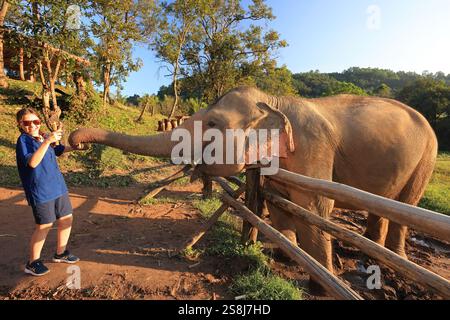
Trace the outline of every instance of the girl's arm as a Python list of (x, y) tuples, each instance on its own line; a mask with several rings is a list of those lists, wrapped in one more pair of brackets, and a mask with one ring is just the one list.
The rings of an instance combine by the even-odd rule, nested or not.
[(61, 140), (62, 134), (62, 132), (58, 130), (49, 134), (40, 147), (33, 154), (28, 162), (28, 164), (31, 168), (35, 168), (39, 165), (43, 158), (51, 143)]

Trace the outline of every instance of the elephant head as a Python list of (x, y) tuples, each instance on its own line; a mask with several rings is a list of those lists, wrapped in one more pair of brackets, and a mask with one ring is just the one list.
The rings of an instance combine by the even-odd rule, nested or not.
[[(72, 132), (69, 138), (69, 143), (75, 148), (85, 143), (94, 143), (103, 144), (133, 153), (143, 155), (174, 158), (174, 153), (180, 158), (189, 158), (195, 162), (203, 173), (216, 176), (228, 176), (233, 175), (243, 170), (248, 161), (238, 161), (241, 155), (247, 160), (250, 151), (255, 148), (260, 152), (264, 148), (268, 158), (274, 156), (287, 157), (288, 152), (294, 152), (294, 147), (291, 124), (285, 115), (278, 110), (276, 98), (265, 94), (257, 89), (249, 87), (239, 87), (228, 92), (207, 108), (198, 112), (177, 128), (172, 131), (150, 136), (133, 136), (96, 129), (83, 128)], [(248, 139), (249, 131), (258, 132), (262, 129), (271, 130), (275, 129), (279, 130), (278, 141), (279, 150), (274, 150), (269, 146), (259, 145), (255, 147), (254, 143), (249, 143)], [(186, 134), (190, 136), (190, 142), (184, 141), (184, 147), (190, 146), (190, 155), (185, 154), (186, 147), (180, 151), (180, 140), (186, 139)], [(207, 161), (204, 157), (208, 150), (214, 157), (215, 161)], [(238, 140), (242, 142), (243, 135), (246, 142), (242, 144)], [(226, 133), (237, 132), (235, 136)], [(217, 153), (220, 148), (224, 152)], [(268, 145), (272, 142), (267, 138)], [(219, 134), (222, 138), (218, 139)]]

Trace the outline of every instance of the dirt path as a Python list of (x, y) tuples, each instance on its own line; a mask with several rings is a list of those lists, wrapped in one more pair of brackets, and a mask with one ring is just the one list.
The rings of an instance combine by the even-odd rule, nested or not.
[(14, 298), (71, 298), (146, 299), (210, 299), (214, 293), (217, 298), (231, 298), (226, 292), (228, 277), (220, 274), (221, 260), (212, 258), (192, 268), (193, 263), (178, 256), (174, 253), (198, 227), (202, 220), (198, 212), (188, 204), (158, 204), (137, 209), (133, 202), (139, 195), (141, 190), (132, 188), (120, 189), (71, 188), (70, 195), (74, 209), (74, 225), (70, 245), (70, 249), (81, 258), (79, 265), (81, 273), (81, 292), (74, 293), (65, 289), (67, 265), (51, 263), (50, 259), (56, 244), (56, 235), (53, 229), (48, 237), (42, 255), (51, 271), (47, 276), (40, 278), (28, 276), (23, 273), (23, 267), (27, 254), (29, 238), (33, 229), (32, 214), (24, 198), (22, 190), (0, 188), (0, 214), (2, 222), (0, 229), (0, 266), (3, 271), (0, 276), (0, 296)]
[[(23, 269), (27, 254), (29, 238), (34, 227), (31, 210), (26, 204), (22, 190), (17, 188), (0, 188), (0, 269), (0, 299), (81, 299), (212, 299), (233, 299), (227, 289), (232, 275), (244, 270), (245, 266), (236, 266), (230, 269), (234, 261), (225, 261), (218, 257), (205, 257), (198, 265), (179, 256), (175, 253), (203, 221), (198, 211), (182, 199), (194, 195), (199, 196), (201, 185), (197, 183), (186, 186), (171, 187), (170, 194), (179, 197), (180, 201), (174, 204), (157, 204), (140, 208), (132, 203), (143, 191), (138, 188), (69, 188), (75, 217), (70, 249), (80, 257), (81, 290), (70, 290), (64, 285), (68, 277), (66, 265), (52, 263), (50, 259), (56, 244), (55, 230), (50, 233), (42, 255), (51, 271), (46, 277), (38, 278), (25, 275)], [(363, 270), (370, 264), (376, 264), (358, 251), (334, 240), (336, 271), (366, 298), (373, 299), (437, 299), (438, 297), (409, 281), (382, 267), (383, 289), (370, 291), (366, 289), (365, 283), (368, 276)], [(411, 260), (450, 279), (450, 246), (413, 232), (408, 242), (407, 251)], [(332, 220), (350, 229), (362, 232), (365, 223), (364, 214), (360, 212), (335, 210)], [(275, 261), (272, 269), (285, 277), (296, 280), (306, 286), (307, 276), (299, 266)], [(306, 294), (307, 299), (317, 299)]]

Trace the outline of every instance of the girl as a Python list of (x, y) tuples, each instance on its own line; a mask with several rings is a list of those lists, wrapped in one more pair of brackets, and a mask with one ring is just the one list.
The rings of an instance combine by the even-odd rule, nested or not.
[(28, 203), (31, 207), (36, 223), (36, 227), (30, 242), (30, 256), (24, 271), (35, 276), (41, 276), (50, 272), (40, 259), (41, 251), (48, 233), (55, 221), (57, 221), (57, 249), (53, 258), (54, 262), (76, 263), (80, 259), (73, 255), (66, 249), (72, 226), (72, 209), (66, 185), (57, 163), (56, 156), (74, 150), (69, 146), (55, 145), (56, 141), (61, 141), (62, 131), (61, 129), (44, 136), (40, 130), (41, 122), (36, 111), (31, 108), (23, 108), (16, 115), (18, 126), (21, 134), (17, 141), (16, 150), (17, 166)]

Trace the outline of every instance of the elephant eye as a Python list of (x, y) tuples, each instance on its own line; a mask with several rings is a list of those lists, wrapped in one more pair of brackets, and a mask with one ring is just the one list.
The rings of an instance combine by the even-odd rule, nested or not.
[(212, 128), (216, 126), (216, 123), (213, 121), (209, 121), (207, 124), (208, 127)]

